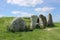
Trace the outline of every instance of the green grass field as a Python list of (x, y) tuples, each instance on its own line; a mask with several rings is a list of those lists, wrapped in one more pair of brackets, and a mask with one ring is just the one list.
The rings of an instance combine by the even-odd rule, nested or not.
[[(8, 32), (7, 29), (7, 25), (9, 25), (14, 18), (15, 17), (2, 17), (4, 18), (0, 18), (0, 40), (60, 40), (60, 23), (54, 23), (55, 25), (55, 27), (48, 27), (45, 29), (36, 29), (32, 31), (26, 32), (14, 32), (16, 33)], [(27, 25), (29, 24), (30, 20), (25, 18), (23, 19), (25, 20)]]

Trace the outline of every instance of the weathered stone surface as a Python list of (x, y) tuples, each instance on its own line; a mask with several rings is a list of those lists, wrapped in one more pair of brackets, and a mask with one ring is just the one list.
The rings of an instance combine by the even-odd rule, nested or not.
[(23, 19), (19, 17), (15, 19), (14, 19), (11, 24), (9, 28), (10, 31), (15, 31), (13, 32), (20, 31), (26, 30), (25, 29), (25, 23)]
[(47, 24), (47, 20), (45, 16), (44, 17), (44, 25), (46, 28)]
[(38, 17), (34, 15), (32, 16), (31, 17), (31, 27), (30, 25), (31, 29), (37, 28), (36, 27)]
[(53, 24), (52, 15), (50, 13), (48, 16), (48, 26), (53, 26)]
[(41, 15), (39, 17), (39, 24), (40, 28), (45, 28), (47, 25), (47, 21), (45, 16)]

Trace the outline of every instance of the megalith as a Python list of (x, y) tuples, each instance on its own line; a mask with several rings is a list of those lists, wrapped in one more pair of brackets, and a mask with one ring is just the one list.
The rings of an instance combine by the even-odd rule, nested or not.
[(32, 29), (36, 28), (37, 22), (38, 17), (36, 15), (32, 15), (31, 18), (31, 23), (30, 28), (32, 28)]
[(16, 18), (12, 21), (12, 22), (9, 27), (9, 30), (14, 32), (18, 31), (16, 32), (21, 31), (25, 30), (25, 21), (20, 17)]
[(48, 25), (49, 26), (53, 26), (53, 24), (52, 15), (50, 13), (48, 16), (48, 23), (47, 21)]
[(46, 17), (41, 14), (40, 16), (39, 14), (39, 24), (40, 28), (45, 28), (47, 26), (47, 22)]

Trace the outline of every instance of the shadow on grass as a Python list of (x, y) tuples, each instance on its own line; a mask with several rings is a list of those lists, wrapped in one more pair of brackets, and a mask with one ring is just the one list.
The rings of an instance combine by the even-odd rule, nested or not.
[[(27, 28), (25, 30), (21, 30), (17, 32), (31, 32), (35, 30), (36, 29), (41, 29), (39, 25), (38, 26), (37, 24), (35, 29), (29, 29), (29, 27), (25, 27)], [(54, 24), (55, 25), (46, 26), (49, 28), (60, 27), (58, 26)], [(8, 29), (8, 33), (9, 32), (15, 33), (17, 31), (15, 31)], [(45, 26), (44, 30), (46, 28)]]
[(46, 27), (51, 28), (58, 27), (60, 27), (54, 24)]

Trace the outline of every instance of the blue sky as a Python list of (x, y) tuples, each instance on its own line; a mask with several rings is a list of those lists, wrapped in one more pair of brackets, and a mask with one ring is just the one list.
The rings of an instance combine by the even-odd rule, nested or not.
[(56, 22), (60, 22), (60, 0), (0, 0), (0, 17), (6, 16), (10, 17), (11, 16), (20, 17), (18, 16), (23, 17), (30, 17), (32, 15), (37, 15), (37, 16), (41, 14), (42, 14), (47, 17), (48, 17), (48, 14), (51, 13), (53, 18), (53, 21)]

